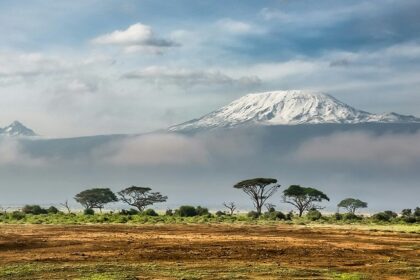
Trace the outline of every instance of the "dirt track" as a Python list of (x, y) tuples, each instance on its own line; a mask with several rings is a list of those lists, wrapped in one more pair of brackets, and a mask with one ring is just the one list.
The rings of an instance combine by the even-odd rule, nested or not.
[(186, 225), (161, 225), (139, 226), (115, 225), (50, 226), (42, 225), (0, 225), (0, 267), (28, 262), (77, 264), (84, 263), (119, 262), (130, 263), (182, 263), (186, 266), (201, 263), (227, 264), (226, 262), (242, 264), (268, 264), (295, 269), (319, 269), (328, 271), (351, 272), (359, 272), (369, 276), (373, 279), (415, 279), (419, 277), (420, 257), (420, 235), (418, 234), (348, 230), (332, 228), (309, 228), (283, 225), (275, 226)]

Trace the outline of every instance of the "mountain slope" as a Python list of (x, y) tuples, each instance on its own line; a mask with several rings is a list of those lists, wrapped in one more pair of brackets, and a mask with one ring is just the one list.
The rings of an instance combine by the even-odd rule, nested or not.
[(0, 136), (18, 137), (21, 136), (28, 137), (37, 136), (37, 134), (32, 130), (28, 128), (21, 123), (17, 121), (14, 121), (14, 122), (4, 128), (0, 128)]
[(169, 128), (170, 131), (183, 131), (221, 127), (231, 127), (243, 125), (289, 125), (308, 124), (337, 123), (348, 124), (377, 122), (380, 123), (419, 123), (420, 119), (412, 116), (405, 116), (394, 113), (382, 114), (374, 114), (356, 109), (336, 99), (330, 95), (305, 91), (291, 90), (293, 91), (278, 91), (248, 94), (219, 109), (204, 116), (179, 125), (176, 125)]

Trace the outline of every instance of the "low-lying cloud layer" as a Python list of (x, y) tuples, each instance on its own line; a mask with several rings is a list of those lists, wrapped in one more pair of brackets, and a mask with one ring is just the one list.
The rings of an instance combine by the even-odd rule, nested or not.
[[(133, 184), (145, 184), (168, 195), (173, 203), (198, 203), (206, 205), (219, 205), (224, 200), (240, 201), (247, 205), (246, 197), (232, 188), (233, 184), (243, 179), (258, 177), (276, 177), (282, 186), (282, 190), (292, 183), (316, 187), (326, 192), (333, 200), (329, 205), (332, 212), (337, 202), (344, 197), (358, 197), (367, 200), (370, 206), (382, 209), (392, 204), (393, 209), (417, 204), (420, 160), (419, 140), (420, 133), (395, 133), (385, 130), (362, 131), (356, 128), (351, 132), (337, 132), (329, 126), (309, 129), (302, 126), (258, 129), (216, 130), (194, 134), (159, 133), (134, 136), (113, 136), (54, 140), (23, 140), (3, 139), (0, 143), (0, 181), (6, 196), (0, 197), (0, 203), (34, 202), (43, 201), (49, 203), (73, 197), (76, 192), (88, 187), (105, 186), (118, 190), (123, 186)], [(38, 201), (33, 196), (17, 195), (26, 192), (32, 193), (35, 188)], [(398, 194), (402, 201), (389, 203)]]
[(0, 166), (17, 166), (32, 167), (41, 166), (47, 163), (42, 159), (31, 156), (29, 153), (25, 152), (21, 144), (17, 141), (12, 139), (4, 138), (0, 138)]
[(208, 158), (208, 152), (204, 144), (196, 139), (174, 134), (149, 134), (151, 135), (138, 136), (116, 141), (99, 148), (94, 153), (94, 155), (108, 163), (114, 165), (162, 166), (173, 165), (186, 165), (203, 164), (207, 162)]
[(382, 166), (406, 167), (411, 165), (418, 166), (420, 163), (420, 133), (412, 134), (392, 134), (377, 136), (364, 132), (350, 132), (346, 133), (339, 133), (328, 136), (315, 138), (307, 141), (299, 147), (296, 153), (296, 159), (305, 162), (310, 161), (315, 162), (332, 163), (336, 162), (342, 164), (348, 163), (353, 164), (359, 164), (363, 166), (368, 166), (372, 164)]

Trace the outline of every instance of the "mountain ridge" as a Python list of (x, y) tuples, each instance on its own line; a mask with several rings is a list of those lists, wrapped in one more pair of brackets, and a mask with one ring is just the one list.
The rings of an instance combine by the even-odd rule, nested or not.
[(27, 127), (20, 122), (18, 121), (14, 121), (9, 125), (3, 128), (0, 128), (0, 136), (17, 137), (29, 137), (38, 136), (33, 130)]
[(227, 128), (232, 127), (248, 125), (288, 125), (311, 124), (326, 124), (330, 123), (345, 124), (368, 123), (374, 122), (379, 123), (420, 123), (420, 118), (393, 113), (375, 114), (356, 109), (340, 101), (331, 95), (317, 92), (294, 90), (286, 91), (273, 91), (248, 94), (238, 99), (219, 109), (209, 113), (199, 118), (169, 127), (168, 131), (180, 131), (202, 129), (209, 129), (221, 127)]

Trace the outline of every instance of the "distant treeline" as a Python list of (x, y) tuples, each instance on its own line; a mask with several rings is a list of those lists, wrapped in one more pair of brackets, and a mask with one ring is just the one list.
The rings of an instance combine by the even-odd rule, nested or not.
[[(368, 203), (355, 198), (344, 198), (337, 206), (337, 213), (331, 216), (323, 216), (319, 210), (323, 209), (321, 203), (330, 199), (325, 193), (315, 188), (305, 187), (298, 185), (292, 185), (283, 191), (281, 202), (291, 205), (297, 210), (285, 213), (276, 210), (275, 205), (267, 201), (281, 188), (276, 179), (270, 178), (254, 178), (239, 182), (232, 187), (244, 192), (253, 203), (255, 210), (249, 212), (246, 216), (237, 214), (237, 207), (235, 202), (223, 202), (224, 211), (219, 210), (212, 215), (206, 207), (185, 205), (173, 210), (169, 208), (163, 216), (168, 217), (203, 217), (212, 218), (216, 217), (230, 220), (243, 219), (282, 220), (291, 221), (296, 217), (301, 219), (306, 212), (305, 219), (311, 221), (323, 220), (328, 221), (361, 221), (365, 219), (380, 222), (393, 222), (420, 223), (420, 208), (410, 209), (403, 209), (399, 215), (392, 211), (385, 211), (375, 214), (371, 217), (365, 217), (356, 214), (356, 210), (368, 207)], [(84, 207), (83, 216), (94, 216), (96, 208), (101, 214), (103, 208), (110, 203), (121, 201), (129, 206), (128, 210), (124, 209), (116, 213), (111, 212), (102, 215), (102, 219), (107, 215), (107, 220), (101, 222), (126, 222), (133, 219), (133, 215), (141, 217), (159, 217), (158, 213), (152, 209), (145, 209), (157, 203), (167, 202), (168, 197), (158, 192), (154, 192), (148, 187), (131, 186), (115, 193), (108, 188), (94, 188), (85, 190), (75, 195), (74, 199)], [(48, 215), (64, 216), (64, 212), (53, 206), (46, 208), (36, 205), (25, 205), (22, 209), (9, 213), (5, 208), (0, 214), (0, 221), (25, 220), (27, 216)], [(69, 216), (75, 216), (67, 201), (60, 204), (65, 210)], [(345, 209), (345, 214), (340, 214), (339, 209)], [(92, 223), (96, 220), (91, 218)]]

